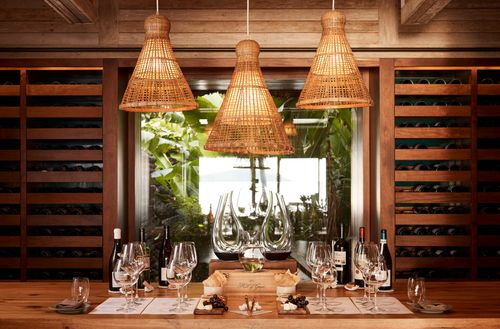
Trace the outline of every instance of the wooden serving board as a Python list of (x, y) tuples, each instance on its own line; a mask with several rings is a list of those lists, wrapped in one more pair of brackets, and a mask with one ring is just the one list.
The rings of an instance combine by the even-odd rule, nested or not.
[[(224, 309), (220, 308), (214, 308), (211, 310), (205, 310), (199, 309), (196, 307), (194, 310), (194, 314), (197, 315), (221, 315), (224, 313)], [(223, 299), (226, 305), (227, 305), (227, 300), (225, 296), (218, 296)], [(200, 305), (198, 304), (203, 304), (204, 298), (200, 298), (200, 299), (197, 306)]]
[(283, 305), (280, 301), (276, 301), (276, 304), (279, 316), (280, 315), (306, 315), (310, 313), (307, 307), (307, 306), (304, 308), (298, 308), (295, 310), (291, 311), (287, 311), (283, 309)]

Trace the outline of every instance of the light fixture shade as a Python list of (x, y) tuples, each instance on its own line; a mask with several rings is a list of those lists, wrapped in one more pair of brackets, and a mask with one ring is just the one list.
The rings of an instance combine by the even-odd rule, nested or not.
[(145, 19), (145, 38), (144, 45), (140, 54), (135, 68), (131, 77), (119, 108), (122, 110), (134, 112), (168, 112), (189, 110), (197, 107), (192, 93), (174, 56), (169, 36), (170, 24), (166, 17), (159, 15), (151, 15)]
[(321, 20), (323, 30), (319, 46), (314, 58), (306, 81), (296, 106), (301, 109), (322, 110), (336, 108), (341, 108), (364, 107), (372, 105), (372, 100), (366, 87), (363, 81), (352, 52), (346, 37), (344, 29), (346, 21), (345, 15), (339, 11), (334, 10), (324, 13)]
[(293, 121), (285, 121), (284, 123), (284, 127), (286, 135), (290, 137), (295, 136), (298, 134), (297, 129)]
[(294, 150), (286, 135), (281, 117), (268, 90), (259, 65), (258, 57), (260, 50), (259, 44), (253, 40), (243, 40), (236, 45), (236, 65), (225, 97), (214, 122), (213, 127), (204, 148), (213, 151), (242, 154), (261, 155), (277, 155), (292, 154)]

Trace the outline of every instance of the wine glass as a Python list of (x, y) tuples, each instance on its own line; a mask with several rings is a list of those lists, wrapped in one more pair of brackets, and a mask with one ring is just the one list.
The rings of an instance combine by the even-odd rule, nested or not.
[[(185, 253), (187, 258), (189, 267), (190, 267), (190, 271), (188, 281), (189, 282), (191, 281), (192, 273), (192, 272), (197, 265), (198, 261), (197, 258), (197, 254), (195, 246), (195, 243), (191, 241), (186, 241), (178, 243), (182, 245), (181, 247)], [(187, 285), (185, 285), (182, 289), (181, 293), (183, 304), (183, 305), (188, 306), (188, 301), (191, 301), (190, 300), (187, 295)]]
[[(128, 251), (124, 256), (129, 258), (131, 266), (129, 269), (130, 271), (134, 271), (134, 275), (137, 275), (139, 279), (141, 273), (145, 270), (146, 266), (146, 260), (147, 254), (144, 248), (143, 243), (135, 241), (137, 242), (130, 242), (127, 249)], [(139, 298), (138, 291), (138, 286), (139, 280), (136, 281), (135, 287), (134, 304), (139, 305), (142, 300)]]
[(133, 293), (133, 287), (138, 279), (138, 275), (133, 271), (128, 270), (133, 267), (130, 263), (130, 258), (124, 255), (128, 254), (129, 245), (123, 245), (122, 255), (115, 263), (113, 269), (113, 277), (120, 287), (120, 292), (124, 294), (125, 300), (125, 305), (116, 310), (118, 311), (122, 311), (126, 313), (130, 312), (134, 310)]
[(356, 268), (361, 274), (363, 278), (365, 288), (363, 298), (361, 302), (365, 304), (370, 302), (369, 297), (368, 299), (367, 292), (369, 288), (367, 280), (368, 271), (369, 267), (368, 256), (368, 245), (364, 243), (358, 243), (355, 249), (354, 260), (354, 264)]
[(410, 277), (408, 280), (407, 288), (407, 292), (408, 298), (411, 304), (414, 305), (418, 305), (422, 303), (424, 301), (425, 297), (425, 278), (421, 277)]
[(89, 278), (85, 277), (73, 277), (72, 290), (72, 299), (77, 302), (80, 302), (87, 303), (89, 295), (90, 289), (90, 287)]
[[(322, 241), (309, 241), (307, 245), (306, 254), (306, 263), (311, 271), (312, 273), (313, 267), (313, 258), (314, 251), (317, 245), (326, 245), (326, 242)], [(316, 299), (319, 303), (320, 299), (320, 290), (318, 285), (317, 288), (316, 295)]]
[(172, 256), (167, 267), (167, 279), (169, 283), (168, 289), (177, 289), (177, 302), (174, 306), (170, 311), (184, 311), (185, 309), (182, 304), (181, 297), (181, 288), (188, 284), (191, 278), (192, 264), (193, 261), (192, 256), (188, 255), (186, 247), (181, 243), (176, 243), (174, 246)]
[(373, 286), (374, 290), (374, 296), (372, 312), (377, 313), (385, 310), (379, 308), (377, 301), (377, 295), (378, 289), (382, 284), (386, 282), (389, 274), (383, 255), (380, 254), (378, 246), (372, 243), (367, 246), (368, 248), (368, 279), (369, 285)]
[(337, 278), (337, 274), (330, 247), (327, 243), (320, 243), (316, 244), (312, 244), (309, 253), (309, 260), (311, 268), (312, 281), (317, 284), (320, 289), (320, 304), (318, 310), (321, 311), (340, 311), (337, 309), (328, 308), (331, 305), (339, 305), (339, 303), (334, 303), (327, 306), (326, 293), (326, 288), (335, 283)]

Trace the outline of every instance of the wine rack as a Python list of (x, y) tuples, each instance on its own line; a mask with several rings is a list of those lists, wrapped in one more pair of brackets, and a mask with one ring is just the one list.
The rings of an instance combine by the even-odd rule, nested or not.
[(105, 206), (103, 194), (104, 185), (103, 174), (104, 157), (103, 110), (103, 68), (55, 67), (45, 68), (29, 67), (0, 70), (0, 255), (1, 279), (28, 280), (51, 279), (67, 279), (77, 275), (87, 276), (95, 280), (102, 280), (105, 263), (103, 210)]
[(415, 273), (434, 279), (499, 279), (500, 243), (500, 180), (500, 102), (500, 71), (494, 67), (466, 66), (458, 62), (450, 66), (432, 65), (433, 61), (417, 60), (384, 60), (381, 66), (381, 84), (388, 87), (382, 91), (381, 115), (381, 129), (388, 132), (381, 142), (386, 145), (380, 156), (385, 158), (381, 172), (382, 189), (382, 201), (381, 226), (389, 228), (389, 233), (392, 238), (389, 244), (393, 252), (396, 278), (405, 278)]

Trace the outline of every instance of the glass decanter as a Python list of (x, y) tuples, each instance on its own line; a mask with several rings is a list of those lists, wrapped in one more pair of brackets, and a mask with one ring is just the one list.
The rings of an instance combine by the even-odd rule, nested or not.
[(214, 219), (212, 234), (212, 245), (216, 256), (222, 260), (238, 260), (238, 253), (243, 245), (244, 243), (243, 235), (244, 231), (237, 217), (233, 216), (231, 210), (231, 206), (232, 192), (226, 193), (220, 196), (218, 205)]
[(264, 220), (262, 227), (262, 234), (261, 238), (266, 259), (271, 260), (284, 260), (290, 256), (293, 242), (293, 228), (283, 196), (278, 193), (270, 194), (274, 198), (271, 201), (272, 210)]

